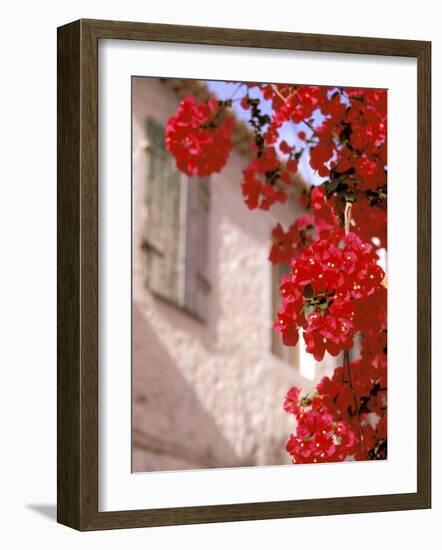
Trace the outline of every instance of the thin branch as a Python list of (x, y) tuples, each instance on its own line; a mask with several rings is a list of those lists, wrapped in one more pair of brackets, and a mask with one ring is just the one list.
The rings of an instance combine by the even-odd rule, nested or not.
[(311, 130), (313, 134), (319, 138), (319, 136), (314, 127), (308, 120), (303, 119), (302, 122)]
[(345, 235), (349, 234), (350, 229), (351, 211), (352, 207), (352, 203), (350, 202), (346, 202), (345, 206), (344, 217), (344, 225)]
[(232, 101), (234, 97), (241, 87), (247, 85), (243, 83), (239, 83), (238, 85), (233, 92), (230, 97), (229, 100)]
[(363, 434), (360, 413), (360, 406), (358, 402), (359, 400), (353, 387), (350, 362), (349, 352), (347, 349), (344, 353), (344, 362), (343, 371), (347, 364), (348, 380), (349, 386), (352, 393), (355, 408), (358, 419), (358, 424), (361, 444), (366, 452), (364, 436)]
[(272, 89), (284, 103), (287, 101), (297, 93), (297, 92), (296, 88), (295, 91), (290, 94), (286, 97), (283, 96), (279, 91), (275, 85), (271, 84), (271, 87)]
[(271, 84), (271, 87), (273, 91), (277, 94), (280, 99), (284, 102), (286, 101), (286, 98), (282, 95), (274, 84)]

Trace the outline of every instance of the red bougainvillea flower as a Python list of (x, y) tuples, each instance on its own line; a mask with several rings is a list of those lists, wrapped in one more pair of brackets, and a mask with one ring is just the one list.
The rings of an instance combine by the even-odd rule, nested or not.
[[(289, 390), (284, 401), (284, 410), (296, 418), (296, 429), (289, 437), (286, 448), (295, 463), (329, 462), (350, 459), (360, 460), (385, 459), (387, 455), (387, 422), (386, 418), (387, 404), (387, 383), (386, 348), (377, 355), (363, 355), (357, 360), (335, 369), (331, 377), (323, 377), (312, 393), (302, 396), (299, 388), (294, 387)], [(385, 337), (385, 331), (377, 334), (381, 346)]]
[(316, 311), (307, 316), (307, 325), (304, 331), (304, 338), (306, 345), (306, 351), (314, 356), (317, 361), (322, 360), (326, 351), (333, 356), (338, 355), (341, 351), (351, 349), (353, 345), (353, 339), (355, 332), (355, 328), (352, 319), (353, 312), (350, 304), (332, 304), (327, 315), (322, 315)]
[[(236, 88), (233, 96), (247, 112), (253, 138), (252, 158), (243, 171), (241, 189), (247, 208), (268, 210), (273, 204), (287, 202), (286, 186), (294, 183), (299, 161), (303, 154), (312, 169), (325, 181), (302, 194), (302, 207), (308, 211), (285, 229), (278, 223), (271, 232), (273, 241), (269, 256), (270, 262), (291, 264), (290, 274), (282, 278), (280, 288), (282, 302), (275, 325), (285, 345), (296, 346), (302, 331), (307, 352), (320, 362), (326, 352), (336, 357), (343, 351), (343, 364), (321, 380), (311, 394), (301, 395), (299, 388), (291, 388), (286, 397), (284, 409), (295, 417), (296, 425), (285, 447), (295, 463), (329, 462), (349, 459), (362, 460), (387, 458), (387, 326), (387, 295), (385, 274), (376, 261), (379, 248), (387, 248), (387, 91), (381, 90), (278, 84), (247, 83)], [(176, 115), (168, 120), (165, 137), (166, 147), (174, 155), (179, 170), (191, 176), (207, 176), (222, 169), (232, 148), (233, 117), (227, 112), (233, 100), (200, 102), (188, 96), (181, 102)], [(293, 126), (295, 140), (293, 144), (283, 138), (282, 126), (286, 124)], [(354, 342), (360, 342), (360, 352), (354, 360)], [(241, 90), (246, 94), (242, 98), (237, 95)]]
[[(321, 361), (326, 351), (335, 357), (341, 351), (351, 349), (355, 335), (364, 323), (365, 311), (369, 305), (375, 306), (377, 301), (386, 301), (383, 284), (385, 274), (377, 264), (377, 258), (372, 245), (364, 242), (351, 232), (341, 240), (335, 236), (330, 238), (317, 241), (307, 248), (292, 260), (290, 275), (283, 277), (280, 289), (282, 303), (274, 328), (282, 334), (285, 345), (296, 340), (295, 333), (303, 328), (307, 352), (313, 354), (316, 360)], [(380, 303), (374, 310), (380, 312)], [(379, 327), (379, 318), (375, 326)]]
[[(353, 189), (373, 189), (386, 183), (385, 167), (387, 158), (386, 151), (386, 133), (387, 129), (386, 110), (386, 94), (385, 90), (339, 89), (331, 87), (324, 87), (289, 85), (254, 85), (261, 89), (264, 98), (271, 101), (274, 112), (264, 137), (267, 144), (275, 144), (280, 127), (286, 122), (291, 121), (297, 124), (306, 124), (310, 129), (310, 138), (306, 144), (310, 151), (310, 165), (322, 177), (329, 177), (334, 169), (333, 177), (345, 173), (348, 185)], [(280, 145), (283, 154), (289, 154), (290, 146), (283, 140)], [(307, 137), (305, 130), (300, 130), (297, 135), (303, 142)], [(321, 122), (316, 126), (314, 112), (321, 114), (317, 118)]]
[(326, 163), (332, 158), (333, 154), (333, 148), (330, 144), (326, 143), (320, 143), (310, 150), (310, 164), (313, 169), (317, 171), (319, 175), (324, 177), (329, 175), (330, 169)]
[(225, 104), (212, 98), (206, 103), (198, 103), (193, 96), (188, 96), (182, 100), (175, 116), (170, 117), (167, 123), (165, 134), (165, 141), (166, 147), (175, 157), (177, 166), (181, 171), (190, 176), (204, 177), (220, 171), (225, 165), (232, 147), (232, 141), (231, 137), (234, 124), (233, 117), (225, 114)]
[(331, 377), (323, 377), (316, 387), (316, 391), (321, 398), (324, 407), (336, 418), (346, 417), (349, 413), (355, 424), (360, 420), (364, 421), (369, 419), (369, 415), (377, 415), (374, 424), (386, 413), (386, 394), (387, 370), (385, 360), (381, 358), (372, 361), (362, 358), (352, 362), (348, 367), (337, 367)]
[(378, 201), (371, 205), (368, 195), (363, 194), (359, 194), (357, 200), (353, 203), (352, 212), (352, 216), (354, 223), (353, 231), (357, 233), (362, 240), (369, 242), (375, 237), (379, 239), (379, 248), (383, 248), (387, 249), (387, 220), (385, 199), (381, 199), (383, 202)]
[(298, 218), (285, 232), (280, 223), (277, 224), (272, 231), (273, 244), (269, 256), (269, 260), (274, 264), (282, 263), (289, 264), (294, 256), (301, 251), (303, 247), (308, 246), (314, 241), (313, 232), (314, 228), (312, 215), (303, 215)]
[(279, 181), (286, 183), (282, 164), (273, 147), (266, 147), (260, 156), (252, 159), (248, 165), (243, 171), (243, 178), (241, 185), (244, 200), (249, 209), (254, 209), (259, 208), (263, 210), (267, 210), (276, 202), (285, 203), (288, 195), (277, 186)]
[[(236, 97), (242, 108), (248, 110), (253, 134), (252, 158), (243, 171), (241, 187), (246, 206), (268, 210), (273, 204), (287, 202), (286, 186), (294, 183), (300, 157), (304, 154), (311, 168), (326, 181), (302, 195), (303, 205), (310, 213), (297, 219), (286, 230), (278, 223), (272, 231), (273, 244), (269, 256), (272, 263), (291, 263), (291, 273), (282, 278), (280, 289), (282, 303), (275, 325), (285, 345), (295, 346), (302, 331), (307, 352), (320, 362), (326, 352), (334, 356), (344, 352), (343, 365), (321, 380), (312, 394), (302, 396), (299, 389), (293, 387), (286, 396), (285, 409), (296, 418), (296, 427), (287, 444), (287, 449), (295, 463), (326, 462), (349, 459), (364, 460), (385, 458), (387, 451), (386, 391), (387, 385), (387, 338), (386, 333), (387, 297), (385, 274), (378, 264), (376, 249), (386, 248), (387, 164), (387, 91), (297, 85), (248, 83), (243, 99)], [(187, 97), (180, 105), (176, 115), (170, 118), (166, 130), (166, 146), (174, 156), (179, 169), (189, 175), (205, 176), (223, 169), (232, 147), (233, 118), (227, 113), (231, 100), (202, 103)], [(281, 128), (286, 123), (294, 125), (295, 145), (281, 138)], [(360, 355), (356, 360), (350, 361), (350, 351), (358, 339), (362, 345)], [(250, 88), (258, 88), (258, 94), (249, 95)], [(271, 112), (262, 102), (269, 101)]]
[(286, 412), (293, 414), (298, 414), (299, 410), (299, 402), (301, 391), (298, 387), (292, 387), (287, 393), (285, 397), (284, 405), (283, 407)]
[(313, 221), (317, 234), (320, 239), (326, 239), (333, 235), (337, 235), (340, 231), (343, 236), (343, 232), (340, 228), (340, 221), (334, 211), (332, 202), (327, 200), (323, 186), (317, 186), (312, 189), (310, 193), (310, 205), (313, 215)]
[(372, 327), (372, 330), (364, 334), (362, 340), (362, 353), (363, 359), (371, 363), (378, 362), (382, 357), (386, 365), (387, 351), (387, 327), (381, 323)]
[(301, 399), (300, 404), (296, 406), (292, 403), (285, 409), (295, 415), (297, 421), (297, 425), (294, 433), (290, 435), (285, 448), (291, 456), (294, 463), (318, 463), (342, 461), (348, 456), (354, 454), (358, 449), (358, 439), (354, 432), (346, 422), (342, 420), (336, 422), (328, 411), (323, 407), (318, 406), (320, 399)]
[(291, 114), (291, 118), (295, 123), (299, 123), (305, 119), (309, 119), (313, 113), (320, 105), (326, 91), (326, 88), (314, 86), (295, 86), (295, 92), (290, 92), (289, 101), (291, 101), (293, 105)]

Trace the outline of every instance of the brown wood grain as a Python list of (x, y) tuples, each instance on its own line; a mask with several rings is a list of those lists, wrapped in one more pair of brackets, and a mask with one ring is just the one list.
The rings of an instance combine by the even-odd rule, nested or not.
[(80, 207), (80, 37), (80, 22), (75, 22), (59, 31), (58, 40), (57, 92), (58, 96), (57, 137), (57, 513), (58, 521), (74, 526), (80, 526), (80, 464), (81, 458), (80, 435), (80, 356), (79, 352), (80, 306), (79, 302), (80, 288)]
[[(110, 21), (80, 20), (58, 28), (58, 208), (57, 219), (58, 245), (58, 362), (57, 403), (58, 425), (57, 490), (59, 522), (79, 530), (90, 530), (293, 517), (427, 508), (431, 506), (431, 261), (430, 255), (431, 233), (430, 205), (431, 201), (431, 92), (431, 46), (429, 42), (371, 38), (168, 25)], [(413, 57), (418, 61), (418, 192), (416, 201), (418, 214), (418, 387), (417, 396), (418, 418), (418, 489), (416, 493), (312, 500), (254, 503), (147, 510), (98, 512), (98, 289), (98, 85), (97, 62), (98, 40), (102, 38), (228, 46)]]

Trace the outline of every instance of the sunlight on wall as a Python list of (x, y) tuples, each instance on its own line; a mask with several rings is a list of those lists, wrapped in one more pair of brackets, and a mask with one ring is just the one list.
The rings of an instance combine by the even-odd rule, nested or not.
[(317, 364), (313, 356), (305, 351), (305, 347), (301, 344), (299, 351), (299, 370), (301, 375), (309, 380), (314, 380), (316, 373), (316, 366)]

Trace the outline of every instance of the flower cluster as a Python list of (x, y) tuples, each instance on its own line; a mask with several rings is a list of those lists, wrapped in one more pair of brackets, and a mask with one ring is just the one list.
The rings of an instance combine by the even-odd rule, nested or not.
[(314, 225), (319, 239), (326, 239), (333, 235), (337, 235), (340, 230), (340, 221), (333, 207), (333, 203), (327, 199), (323, 186), (313, 187), (310, 193), (310, 207), (312, 211)]
[(167, 123), (165, 134), (165, 142), (167, 149), (174, 155), (178, 169), (190, 176), (204, 177), (221, 170), (225, 165), (232, 147), (232, 140), (231, 136), (234, 123), (233, 117), (225, 114), (225, 109), (229, 102), (220, 102), (213, 98), (206, 103), (198, 103), (193, 96), (188, 96), (182, 100), (175, 116), (170, 117)]
[[(336, 357), (343, 352), (344, 364), (319, 382), (311, 395), (300, 396), (300, 389), (292, 388), (287, 395), (285, 409), (296, 417), (296, 427), (287, 444), (287, 450), (295, 463), (375, 459), (386, 458), (387, 433), (386, 398), (387, 346), (386, 327), (387, 305), (386, 275), (377, 262), (379, 249), (387, 249), (387, 91), (381, 90), (278, 84), (239, 83), (230, 99), (222, 101), (211, 99), (206, 103), (197, 102), (193, 97), (185, 98), (167, 124), (165, 136), (166, 147), (174, 156), (179, 169), (190, 176), (207, 176), (222, 169), (232, 149), (233, 118), (228, 111), (235, 100), (247, 114), (251, 138), (251, 157), (242, 172), (241, 191), (247, 208), (267, 210), (277, 203), (287, 203), (289, 186), (295, 185), (300, 158), (323, 182), (301, 193), (302, 208), (306, 211), (285, 229), (279, 222), (273, 229), (269, 260), (273, 263), (291, 264), (290, 274), (282, 278), (280, 289), (282, 300), (275, 325), (287, 347), (296, 345), (302, 331), (307, 352), (320, 362), (326, 352)], [(356, 339), (361, 341), (362, 355), (351, 363), (349, 358)], [(292, 134), (285, 132), (290, 125)]]
[(286, 448), (292, 458), (293, 463), (308, 463), (337, 462), (345, 460), (349, 456), (353, 455), (359, 450), (359, 441), (355, 432), (345, 420), (335, 420), (323, 404), (321, 398), (317, 396), (306, 396), (300, 399), (300, 390), (296, 388), (291, 388), (288, 393), (284, 405), (284, 409), (296, 417), (296, 428), (287, 441)]
[(281, 162), (276, 153), (274, 147), (266, 147), (259, 157), (253, 158), (243, 171), (243, 177), (241, 185), (244, 201), (250, 210), (258, 208), (267, 210), (276, 202), (285, 203), (287, 200), (287, 194), (280, 188), (279, 183), (290, 183), (288, 171), (282, 169)]
[(250, 87), (256, 86), (261, 89), (264, 99), (271, 101), (274, 114), (271, 121), (278, 127), (286, 122), (291, 121), (297, 124), (309, 119), (313, 114), (316, 109), (320, 108), (323, 103), (327, 100), (327, 94), (328, 88), (325, 87), (313, 86), (279, 84), (275, 85), (269, 84), (255, 84)]
[(314, 128), (314, 136), (311, 142), (310, 165), (321, 177), (329, 177), (336, 186), (335, 193), (345, 193), (356, 190), (374, 190), (386, 184), (386, 92), (382, 90), (330, 90), (323, 98), (319, 108), (325, 120)]
[(387, 446), (387, 419), (386, 415), (387, 405), (387, 384), (386, 353), (382, 352), (374, 357), (362, 356), (357, 360), (335, 369), (332, 377), (323, 377), (312, 393), (302, 396), (299, 388), (291, 388), (287, 394), (284, 405), (286, 412), (295, 415), (296, 427), (287, 442), (286, 448), (295, 463), (330, 462), (348, 459), (365, 460), (386, 458)]
[(309, 215), (304, 215), (296, 219), (289, 227), (286, 232), (279, 222), (272, 230), (272, 235), (273, 243), (269, 255), (269, 260), (274, 264), (283, 263), (290, 264), (292, 259), (305, 247), (313, 243), (314, 239), (313, 231), (314, 227), (313, 217)]
[(352, 186), (367, 189), (375, 189), (386, 182), (386, 172), (387, 95), (385, 90), (348, 89), (342, 88), (279, 84), (275, 85), (263, 84), (252, 84), (248, 88), (259, 87), (264, 99), (272, 101), (273, 115), (266, 132), (268, 143), (275, 143), (278, 135), (278, 129), (288, 121), (302, 126), (301, 139), (306, 139), (306, 131), (309, 138), (305, 141), (310, 149), (310, 165), (321, 177), (328, 177), (332, 174), (352, 176)]
[(336, 237), (316, 241), (292, 261), (291, 273), (283, 278), (280, 290), (283, 300), (274, 327), (281, 333), (285, 345), (296, 345), (298, 338), (298, 331), (302, 327), (307, 351), (313, 354), (316, 360), (322, 361), (325, 351), (335, 356), (342, 350), (349, 350), (353, 345), (354, 336), (359, 329), (358, 322), (359, 317), (365, 310), (368, 300), (374, 296), (379, 297), (384, 289), (382, 285), (385, 275), (383, 271), (378, 265), (376, 255), (371, 245), (362, 241), (354, 233), (350, 233), (340, 240)]
[(379, 241), (379, 248), (387, 249), (387, 227), (386, 204), (386, 195), (378, 192), (377, 196), (381, 195), (382, 199), (378, 200), (372, 198), (372, 193), (371, 196), (364, 193), (358, 195), (358, 199), (353, 203), (352, 210), (352, 217), (355, 225), (353, 230), (364, 240), (369, 241), (376, 237)]
[(372, 362), (362, 357), (348, 365), (348, 369), (341, 367), (336, 368), (331, 378), (325, 376), (317, 386), (317, 391), (323, 405), (336, 418), (340, 418), (350, 413), (351, 418), (356, 419), (359, 415), (363, 421), (368, 419), (368, 415), (374, 413), (380, 418), (385, 416), (387, 371), (382, 356)]

